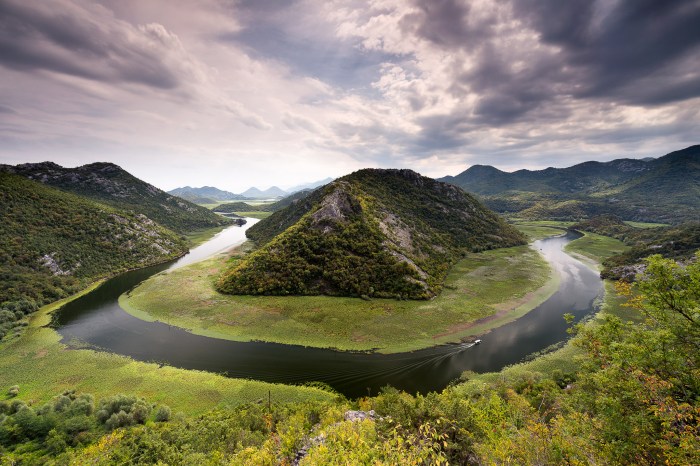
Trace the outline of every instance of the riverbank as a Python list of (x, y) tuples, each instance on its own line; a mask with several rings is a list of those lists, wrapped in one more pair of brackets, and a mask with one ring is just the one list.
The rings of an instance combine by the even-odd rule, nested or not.
[(503, 249), (468, 255), (454, 266), (446, 281), (445, 290), (432, 301), (403, 301), (380, 299), (365, 301), (358, 298), (315, 296), (275, 297), (267, 296), (232, 296), (220, 294), (213, 289), (212, 282), (229, 262), (239, 260), (247, 252), (248, 244), (234, 251), (233, 256), (221, 255), (197, 264), (151, 277), (126, 296), (120, 298), (120, 306), (132, 315), (143, 320), (164, 322), (185, 329), (194, 334), (237, 341), (255, 340), (343, 350), (375, 350), (385, 353), (403, 352), (468, 338), (518, 318), (544, 301), (557, 290), (558, 278), (538, 252), (527, 246)]
[[(573, 338), (548, 351), (544, 351), (539, 354), (534, 355), (526, 361), (506, 367), (502, 371), (479, 374), (465, 374), (464, 378), (471, 380), (473, 384), (498, 382), (507, 383), (525, 378), (537, 378), (537, 374), (541, 374), (547, 377), (556, 377), (576, 372), (579, 368), (578, 358), (583, 354), (583, 350), (576, 344), (576, 340)], [(584, 236), (566, 245), (564, 249), (567, 253), (580, 260), (590, 268), (596, 271), (600, 270), (602, 261), (611, 256), (625, 251), (629, 247), (617, 239), (588, 232), (581, 232)], [(615, 282), (608, 280), (604, 281), (605, 291), (598, 312), (587, 321), (586, 325), (594, 325), (607, 315), (616, 316), (623, 320), (640, 321), (641, 319), (637, 312), (623, 305), (627, 301), (615, 291)], [(552, 225), (554, 227), (566, 227), (566, 224)], [(531, 228), (538, 228), (538, 224), (531, 224)]]
[(197, 415), (218, 407), (234, 406), (270, 398), (277, 402), (293, 402), (313, 400), (329, 400), (334, 398), (334, 394), (315, 388), (273, 384), (248, 380), (234, 379), (208, 372), (178, 369), (153, 363), (138, 362), (123, 356), (86, 349), (70, 349), (60, 342), (60, 334), (47, 326), (51, 319), (51, 313), (69, 301), (88, 293), (100, 284), (96, 284), (71, 297), (43, 307), (33, 315), (24, 333), (19, 337), (0, 344), (0, 389), (5, 390), (14, 384), (21, 387), (19, 399), (38, 405), (49, 400), (58, 393), (72, 389), (93, 394), (99, 398), (121, 393), (136, 395), (147, 399), (151, 402), (168, 404), (175, 412), (182, 412), (188, 415)]

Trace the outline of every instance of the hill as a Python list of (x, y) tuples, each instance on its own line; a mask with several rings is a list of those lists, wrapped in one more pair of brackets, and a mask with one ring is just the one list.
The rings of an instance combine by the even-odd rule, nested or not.
[(465, 252), (524, 244), (526, 240), (520, 233), (482, 205), (472, 196), (453, 186), (427, 178), (409, 170), (389, 170), (365, 169), (341, 178), (270, 216), (249, 229), (246, 234), (260, 246), (240, 264), (223, 273), (217, 283), (217, 290), (230, 294), (313, 295), (319, 294), (424, 299), (437, 295), (450, 266)]
[(215, 212), (226, 213), (245, 212), (249, 212), (253, 211), (258, 210), (258, 208), (244, 202), (235, 202), (231, 203), (227, 203), (221, 204), (210, 209)]
[(135, 177), (116, 165), (109, 163), (95, 163), (73, 168), (65, 168), (51, 162), (24, 164), (14, 166), (2, 165), (0, 170), (18, 174), (35, 181), (112, 206), (119, 209), (141, 214), (174, 231), (181, 233), (228, 224), (229, 220), (195, 204), (171, 195)]
[(631, 248), (623, 253), (615, 255), (604, 260), (601, 276), (607, 279), (631, 281), (635, 280), (635, 276), (647, 268), (644, 259), (651, 255), (658, 254), (665, 258), (671, 259), (682, 262), (692, 261), (695, 254), (700, 248), (700, 222), (695, 221), (673, 226), (642, 229), (635, 228), (625, 224), (617, 217), (610, 215), (604, 215), (595, 217), (571, 226), (572, 229), (590, 232), (612, 237), (622, 241)]
[(168, 191), (169, 194), (185, 199), (191, 202), (204, 203), (212, 203), (233, 200), (243, 200), (248, 199), (244, 196), (227, 191), (221, 190), (215, 187), (205, 186), (198, 188), (187, 186)]
[(302, 190), (296, 192), (270, 204), (255, 206), (242, 202), (224, 203), (212, 208), (212, 211), (223, 213), (246, 212), (258, 211), (269, 212), (275, 212), (296, 203), (305, 198), (313, 191), (310, 190)]
[(252, 187), (242, 193), (243, 196), (250, 199), (272, 199), (289, 195), (287, 192), (281, 189), (276, 186), (273, 186), (265, 190), (261, 190), (255, 187)]
[(187, 246), (179, 236), (155, 223), (144, 215), (121, 211), (78, 196), (58, 190), (13, 174), (0, 171), (0, 277), (0, 338), (14, 325), (15, 319), (35, 310), (40, 306), (74, 293), (91, 281), (121, 271), (153, 264), (177, 257), (187, 252)]
[(535, 219), (577, 220), (603, 214), (613, 214), (629, 220), (679, 223), (700, 217), (700, 146), (695, 145), (655, 159), (620, 159), (609, 162), (587, 162), (566, 168), (550, 168), (536, 171), (524, 170), (508, 173), (489, 166), (475, 165), (456, 176), (443, 177), (439, 180), (456, 185), (479, 196), (487, 206), (499, 212)]
[(308, 183), (297, 185), (285, 190), (289, 193), (295, 193), (301, 191), (308, 191), (313, 190), (319, 187), (327, 184), (333, 181), (333, 178), (327, 176), (327, 178)]

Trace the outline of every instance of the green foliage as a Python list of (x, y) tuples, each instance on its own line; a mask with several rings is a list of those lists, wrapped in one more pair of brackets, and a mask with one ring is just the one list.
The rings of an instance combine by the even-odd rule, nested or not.
[(116, 165), (109, 163), (95, 163), (75, 168), (65, 168), (50, 162), (0, 167), (0, 171), (10, 171), (34, 180), (40, 180), (45, 184), (113, 207), (120, 210), (143, 215), (163, 226), (181, 234), (210, 227), (226, 225), (230, 223), (227, 219), (189, 201), (171, 195), (133, 176)]
[(228, 203), (221, 204), (210, 209), (215, 212), (229, 213), (233, 213), (241, 211), (255, 211), (256, 208), (244, 202), (234, 202)]
[(160, 405), (157, 410), (154, 416), (154, 420), (157, 422), (166, 422), (170, 420), (171, 416), (171, 409), (166, 405)]
[(41, 306), (73, 294), (90, 282), (115, 273), (160, 262), (180, 256), (188, 249), (179, 236), (153, 222), (142, 215), (120, 211), (81, 197), (54, 189), (18, 176), (0, 171), (0, 251), (0, 338), (22, 324), (25, 316), (35, 311)]
[(579, 220), (605, 214), (612, 214), (628, 220), (676, 223), (696, 220), (700, 214), (698, 203), (700, 196), (700, 146), (695, 145), (650, 161), (623, 159), (604, 163), (596, 162), (587, 162), (566, 168), (551, 168), (535, 171), (524, 170), (508, 173), (486, 166), (474, 166), (454, 177), (446, 177), (440, 180), (454, 184), (481, 197), (486, 206), (496, 211), (530, 219)]
[[(700, 252), (695, 263), (685, 266), (657, 256), (648, 259), (645, 277), (634, 285), (621, 282), (617, 291), (628, 299), (628, 305), (648, 318), (642, 323), (624, 322), (608, 313), (598, 319), (575, 326), (573, 341), (578, 352), (572, 369), (547, 371), (509, 370), (490, 380), (473, 375), (439, 393), (412, 395), (387, 387), (378, 396), (350, 401), (342, 400), (288, 404), (256, 403), (208, 413), (195, 418), (176, 417), (173, 422), (137, 424), (128, 417), (139, 406), (149, 406), (132, 396), (116, 396), (102, 401), (96, 414), (88, 415), (89, 399), (68, 391), (37, 410), (19, 400), (0, 402), (0, 444), (5, 448), (4, 457), (14, 462), (41, 463), (50, 460), (101, 465), (140, 463), (147, 464), (258, 465), (292, 464), (309, 465), (344, 464), (523, 464), (652, 464), (697, 465), (700, 460)], [(363, 409), (365, 420), (344, 420), (347, 409)], [(113, 433), (107, 430), (121, 424)]]
[[(67, 462), (69, 454), (73, 449), (94, 443), (106, 431), (121, 427), (144, 423), (149, 419), (150, 407), (145, 401), (123, 395), (117, 395), (101, 402), (99, 410), (95, 412), (93, 396), (89, 394), (78, 394), (73, 389), (55, 397), (49, 402), (35, 409), (21, 401), (9, 402), (0, 402), (0, 448), (6, 449), (5, 457), (23, 464), (44, 464), (51, 458), (61, 458)], [(111, 417), (105, 417), (106, 412), (113, 413)], [(160, 418), (159, 422), (168, 421)]]
[(601, 274), (604, 278), (619, 279), (630, 281), (635, 279), (636, 274), (644, 269), (643, 259), (653, 254), (658, 254), (664, 257), (676, 260), (688, 260), (692, 258), (696, 250), (700, 249), (700, 223), (696, 222), (674, 226), (640, 230), (636, 230), (625, 236), (622, 240), (630, 246), (629, 250), (621, 254), (611, 257), (603, 262), (604, 268)]
[(217, 283), (218, 291), (233, 294), (304, 295), (318, 294), (423, 299), (435, 296), (439, 291), (450, 267), (465, 253), (525, 243), (524, 237), (461, 190), (405, 170), (361, 170), (338, 180), (281, 210), (250, 228), (246, 234), (262, 247), (223, 275)]

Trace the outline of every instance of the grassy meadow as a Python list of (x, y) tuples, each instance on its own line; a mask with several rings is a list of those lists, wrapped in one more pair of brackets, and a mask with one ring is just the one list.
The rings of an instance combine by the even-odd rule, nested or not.
[(92, 290), (96, 284), (75, 296), (46, 306), (32, 315), (23, 334), (0, 343), (0, 389), (6, 391), (12, 385), (20, 385), (19, 398), (31, 404), (40, 405), (63, 391), (71, 389), (93, 394), (99, 398), (121, 393), (144, 397), (151, 402), (168, 404), (174, 411), (190, 415), (201, 414), (217, 407), (234, 406), (267, 398), (269, 393), (274, 402), (291, 402), (313, 400), (331, 400), (335, 395), (316, 388), (284, 385), (230, 378), (202, 371), (184, 370), (151, 363), (138, 362), (126, 357), (108, 353), (84, 349), (72, 350), (60, 342), (60, 335), (48, 326), (51, 313), (69, 300)]
[(401, 352), (461, 339), (476, 335), (521, 316), (549, 297), (557, 289), (558, 279), (538, 253), (527, 246), (500, 249), (466, 256), (453, 267), (446, 281), (444, 291), (435, 299), (427, 301), (376, 299), (366, 301), (359, 298), (316, 296), (233, 296), (220, 294), (213, 289), (213, 281), (228, 263), (239, 260), (249, 245), (244, 245), (231, 258), (223, 255), (174, 271), (154, 276), (120, 299), (121, 306), (134, 316), (146, 320), (156, 320), (187, 329), (193, 333), (218, 338), (242, 341), (259, 340), (319, 347), (330, 347), (345, 350), (377, 350), (381, 352)]
[(630, 248), (617, 239), (589, 232), (582, 232), (584, 236), (568, 244), (564, 248), (566, 252), (579, 258), (593, 268), (600, 269), (600, 264), (607, 258), (627, 251)]

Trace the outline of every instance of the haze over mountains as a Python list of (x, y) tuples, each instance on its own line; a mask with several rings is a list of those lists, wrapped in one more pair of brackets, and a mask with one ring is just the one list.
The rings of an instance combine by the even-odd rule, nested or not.
[(199, 204), (204, 204), (228, 201), (243, 200), (277, 199), (283, 197), (302, 191), (316, 188), (326, 184), (333, 180), (331, 177), (313, 182), (297, 185), (285, 190), (275, 186), (262, 190), (256, 187), (252, 187), (243, 192), (238, 194), (212, 187), (206, 186), (199, 188), (188, 186), (174, 189), (168, 192), (168, 193)]
[(675, 223), (700, 218), (700, 145), (695, 145), (655, 159), (620, 159), (608, 162), (587, 162), (566, 168), (549, 168), (537, 171), (521, 170), (510, 173), (501, 171), (491, 166), (475, 165), (456, 176), (443, 177), (439, 180), (453, 184), (478, 195), (488, 207), (498, 212), (519, 215), (526, 218), (545, 218), (567, 220), (575, 220), (602, 214), (615, 214), (626, 220), (632, 220)]

